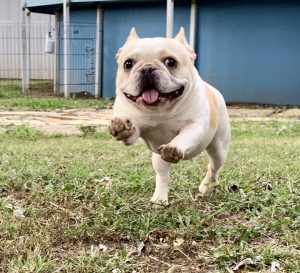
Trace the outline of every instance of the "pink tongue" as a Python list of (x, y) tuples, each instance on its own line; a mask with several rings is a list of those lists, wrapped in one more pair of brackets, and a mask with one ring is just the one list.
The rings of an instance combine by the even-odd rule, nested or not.
[(158, 98), (159, 94), (159, 92), (157, 90), (153, 89), (149, 90), (147, 90), (142, 93), (142, 96), (143, 100), (149, 104), (152, 104), (156, 102)]

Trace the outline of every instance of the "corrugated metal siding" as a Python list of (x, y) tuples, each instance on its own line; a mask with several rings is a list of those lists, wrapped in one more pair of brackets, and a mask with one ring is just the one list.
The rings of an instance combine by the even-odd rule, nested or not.
[[(0, 78), (21, 78), (22, 59), (21, 56), (22, 51), (21, 34), (21, 20), (22, 16), (21, 9), (21, 0), (1, 0), (0, 19)], [(54, 59), (54, 55), (48, 55), (44, 53), (45, 40), (44, 39), (47, 32), (51, 27), (54, 17), (49, 15), (30, 13), (30, 19), (31, 25), (30, 29), (31, 41), (30, 43), (31, 53), (30, 61), (31, 65), (31, 79), (53, 79), (53, 73), (49, 73), (49, 71), (53, 72)], [(45, 64), (49, 65), (46, 69)]]
[[(70, 49), (69, 66), (70, 67), (69, 74), (69, 93), (88, 92), (95, 95), (95, 76), (96, 54), (96, 9), (82, 9), (80, 10), (71, 10), (70, 15), (70, 34), (69, 38), (70, 44), (69, 51)], [(65, 87), (63, 85), (64, 81), (64, 60), (61, 56), (59, 64), (60, 78), (60, 91), (63, 92)], [(63, 53), (63, 39), (60, 39), (60, 57)], [(61, 38), (63, 38), (63, 26), (61, 23)], [(62, 21), (62, 16), (60, 20)]]
[(19, 0), (2, 0), (1, 2), (0, 17), (0, 21), (17, 21), (21, 19), (21, 1)]
[[(198, 30), (196, 51), (198, 55), (196, 63), (202, 77), (220, 89), (228, 102), (247, 102), (281, 104), (300, 104), (300, 79), (299, 75), (300, 67), (300, 2), (286, 1), (269, 1), (264, 3), (256, 1), (215, 1), (200, 2), (198, 9)], [(130, 6), (105, 6), (104, 17), (104, 32), (103, 97), (111, 97), (114, 89), (115, 72), (117, 68), (114, 57), (117, 50), (124, 42), (131, 27), (136, 25), (138, 34), (143, 37), (165, 36), (165, 7), (160, 4), (136, 4)], [(175, 17), (174, 32), (181, 24), (185, 27), (188, 38), (189, 22), (189, 4), (177, 5), (175, 9)]]
[[(285, 104), (300, 104), (300, 79), (299, 75), (300, 67), (300, 1), (280, 0), (261, 1), (253, 0), (246, 1), (238, 0), (200, 0), (198, 8), (198, 22), (196, 50), (198, 55), (196, 63), (203, 78), (221, 90), (227, 101)], [(155, 2), (139, 2), (134, 3), (104, 4), (103, 61), (103, 76), (102, 93), (103, 97), (110, 97), (114, 96), (116, 67), (115, 54), (125, 41), (131, 27), (136, 26), (138, 34), (143, 37), (165, 36), (165, 3)], [(176, 32), (180, 25), (184, 25), (188, 37), (189, 23), (190, 1), (175, 1), (174, 31)], [(85, 15), (79, 11), (78, 20)]]
[(213, 1), (207, 1), (199, 5), (198, 27), (198, 57), (197, 64), (203, 77), (221, 90), (227, 101), (238, 102), (250, 102), (284, 104), (300, 104), (300, 79), (299, 75), (300, 67), (300, 1), (277, 1), (264, 4), (260, 1)]
[[(131, 28), (135, 25), (138, 35), (141, 37), (164, 37), (166, 29), (166, 6), (159, 3), (135, 3), (137, 4), (109, 5), (104, 6), (104, 28), (103, 39), (104, 43), (103, 50), (103, 76), (102, 95), (106, 98), (113, 97), (115, 94), (115, 79), (117, 67), (115, 55), (118, 50), (125, 42)], [(183, 4), (175, 5), (174, 26), (174, 32), (177, 32), (181, 25), (185, 27), (187, 35), (189, 35), (189, 19), (190, 9), (189, 5)]]
[[(22, 14), (21, 7), (21, 0), (1, 0), (0, 19), (0, 21), (6, 21), (21, 22), (21, 17), (22, 19), (21, 12)], [(46, 14), (31, 13), (31, 21), (34, 22), (42, 22), (47, 23), (53, 20), (53, 16), (45, 15)]]

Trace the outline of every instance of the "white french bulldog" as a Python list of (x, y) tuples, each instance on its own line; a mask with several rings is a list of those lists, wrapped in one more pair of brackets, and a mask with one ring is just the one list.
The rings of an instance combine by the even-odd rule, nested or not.
[(110, 134), (117, 140), (127, 145), (131, 145), (141, 137), (152, 152), (152, 162), (156, 175), (156, 188), (151, 201), (160, 204), (168, 204), (169, 171), (171, 164), (185, 159), (189, 159), (206, 149), (209, 157), (208, 171), (199, 188), (200, 192), (203, 196), (209, 196), (217, 184), (218, 174), (226, 159), (231, 136), (229, 117), (223, 97), (216, 89), (202, 80), (194, 66), (196, 55), (192, 48), (187, 44), (183, 27), (174, 39), (162, 38), (146, 38), (140, 39), (133, 28), (125, 44), (118, 52), (116, 56), (118, 64), (118, 69), (116, 81), (116, 98), (114, 106), (114, 116), (108, 128)]

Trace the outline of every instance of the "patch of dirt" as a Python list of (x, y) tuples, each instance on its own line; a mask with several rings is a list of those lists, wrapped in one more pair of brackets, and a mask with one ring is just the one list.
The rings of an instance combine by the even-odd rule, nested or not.
[[(95, 109), (90, 108), (86, 109), (78, 109), (54, 111), (0, 111), (0, 127), (25, 124), (34, 129), (40, 130), (48, 133), (77, 134), (81, 132), (80, 127), (85, 126), (106, 127), (111, 119), (113, 113), (113, 109)], [(289, 108), (281, 107), (283, 108), (273, 107), (259, 107), (229, 106), (228, 110), (231, 118), (235, 120), (241, 119), (258, 120), (283, 119), (289, 119), (291, 118), (300, 120), (300, 107)]]
[(228, 108), (229, 114), (231, 118), (237, 118), (258, 119), (271, 119), (286, 118), (284, 119), (293, 118), (300, 119), (300, 107), (274, 107), (266, 106), (268, 107), (259, 106), (254, 107), (256, 106), (249, 107), (251, 106), (246, 106), (240, 105), (242, 106), (228, 106)]
[(48, 133), (77, 134), (81, 132), (80, 127), (83, 126), (91, 126), (102, 127), (107, 126), (112, 116), (112, 109), (103, 109), (99, 110), (91, 109), (71, 109), (73, 110), (55, 111), (0, 111), (0, 126), (20, 125), (25, 124), (32, 128)]

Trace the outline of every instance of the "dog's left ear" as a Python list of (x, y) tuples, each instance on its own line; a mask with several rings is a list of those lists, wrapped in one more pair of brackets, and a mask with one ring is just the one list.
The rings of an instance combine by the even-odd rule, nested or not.
[[(134, 40), (138, 40), (139, 38), (136, 32), (135, 27), (132, 27), (130, 32), (129, 36), (128, 36), (126, 41), (125, 44), (129, 42), (130, 41)], [(118, 58), (121, 52), (123, 47), (121, 47), (118, 51), (116, 55), (116, 59), (118, 60)]]
[(139, 39), (139, 38), (136, 32), (135, 27), (132, 27), (129, 35), (127, 38), (126, 43), (132, 40), (136, 40)]
[(181, 27), (178, 33), (175, 37), (174, 39), (175, 39), (182, 43), (186, 48), (190, 54), (190, 56), (193, 62), (195, 60), (197, 55), (196, 54), (192, 47), (189, 45), (186, 39), (185, 32), (183, 27)]

